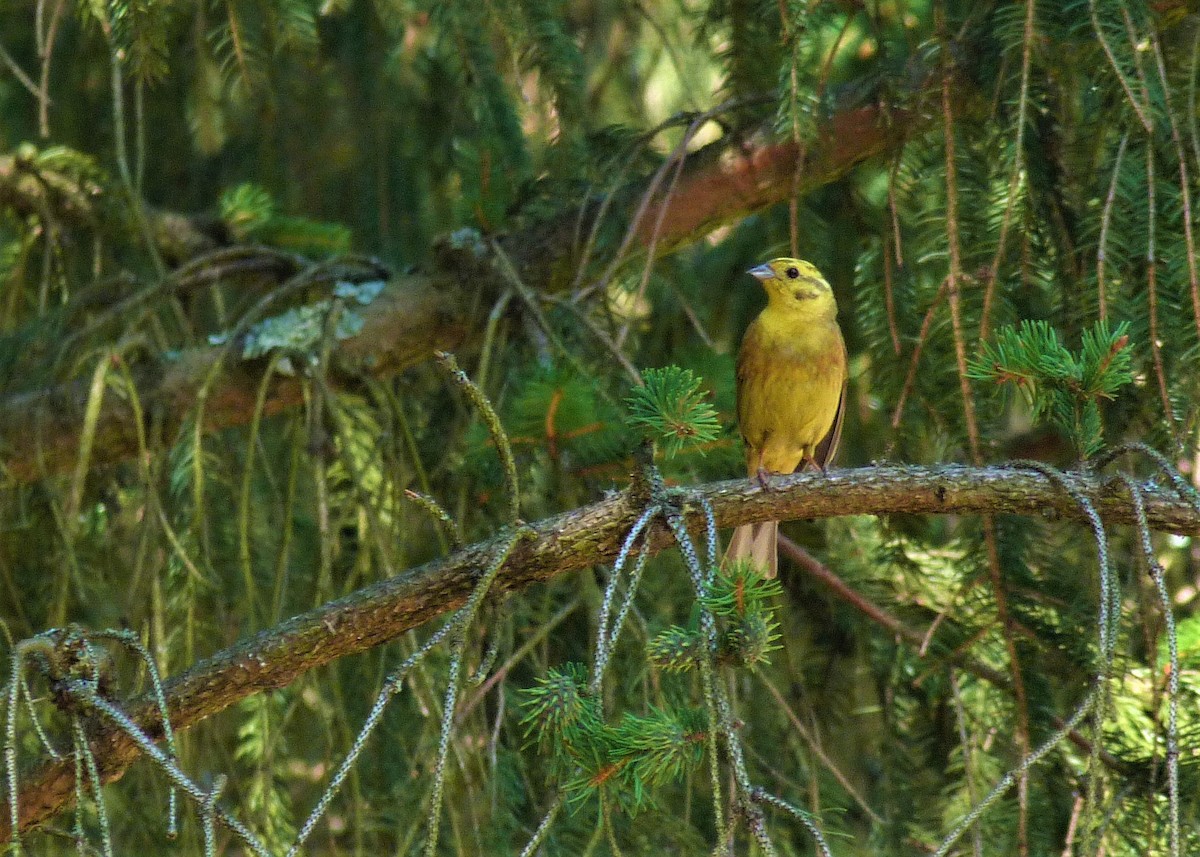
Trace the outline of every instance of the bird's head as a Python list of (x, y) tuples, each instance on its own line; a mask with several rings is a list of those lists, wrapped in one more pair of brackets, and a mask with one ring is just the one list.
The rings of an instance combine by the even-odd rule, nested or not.
[(760, 280), (768, 295), (770, 308), (814, 316), (823, 315), (835, 316), (837, 311), (836, 302), (831, 288), (816, 267), (807, 261), (782, 257), (751, 269), (747, 272)]

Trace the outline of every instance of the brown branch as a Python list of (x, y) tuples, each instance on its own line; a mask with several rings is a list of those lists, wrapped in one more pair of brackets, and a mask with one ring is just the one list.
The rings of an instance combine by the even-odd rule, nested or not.
[[(787, 199), (793, 188), (793, 175), (802, 147), (791, 141), (731, 148), (727, 143), (715, 144), (695, 154), (673, 193), (666, 198), (664, 213), (654, 208), (642, 219), (639, 239), (647, 245), (657, 224), (658, 248), (676, 248), (682, 243), (697, 240), (712, 230), (742, 218), (751, 213)], [(913, 113), (868, 106), (836, 113), (821, 127), (815, 140), (809, 141), (804, 152), (804, 172), (795, 188), (800, 195), (836, 180), (861, 162), (894, 149), (924, 121)]]
[[(455, 282), (426, 276), (408, 276), (392, 282), (371, 304), (358, 310), (365, 324), (358, 335), (337, 344), (337, 365), (378, 376), (393, 374), (428, 358), (434, 350), (455, 348), (464, 338), (467, 315), (459, 303), (460, 291)], [(203, 412), (205, 429), (214, 430), (250, 421), (267, 360), (243, 361), (225, 355), (222, 346), (186, 350), (180, 358), (134, 372), (141, 408), (148, 420), (160, 419), (165, 438), (174, 437), (184, 419), (194, 413), (200, 393), (219, 361), (224, 361), (207, 392)], [(70, 470), (75, 464), (89, 393), (89, 380), (85, 378), (45, 390), (12, 394), (0, 400), (0, 472), (13, 481), (25, 482)], [(104, 397), (98, 423), (92, 464), (101, 465), (131, 457), (138, 451), (138, 429), (134, 419), (135, 409), (123, 398), (111, 394)], [(302, 402), (301, 380), (276, 373), (269, 384), (263, 414), (272, 415)]]
[[(0, 208), (8, 208), (21, 217), (51, 217), (70, 227), (90, 230), (115, 240), (128, 240), (133, 228), (123, 213), (126, 209), (114, 201), (106, 190), (107, 179), (98, 168), (92, 171), (76, 166), (63, 169), (48, 167), (37, 162), (37, 151), (30, 146), (12, 155), (0, 155)], [(182, 261), (230, 242), (224, 225), (210, 217), (187, 215), (142, 204), (158, 253), (168, 261)]]
[[(439, 253), (435, 274), (396, 278), (376, 301), (359, 311), (367, 322), (360, 335), (337, 344), (333, 357), (377, 376), (397, 373), (430, 357), (436, 349), (453, 349), (480, 331), (469, 309), (483, 295), (502, 289), (500, 277), (492, 275), (486, 248), (480, 258), (452, 250)], [(686, 157), (677, 190), (648, 204), (632, 244), (643, 254), (654, 239), (661, 255), (786, 197), (797, 153), (794, 143), (735, 145), (725, 140)], [(48, 389), (0, 396), (0, 475), (21, 483), (74, 468), (90, 383), (86, 378)], [(836, 179), (857, 163), (888, 150), (915, 126), (908, 113), (894, 110), (885, 120), (881, 107), (863, 107), (835, 114), (809, 146), (802, 190), (807, 191)], [(92, 225), (99, 216), (103, 195), (99, 185), (35, 172), (27, 161), (0, 157), (0, 205), (19, 211), (54, 211), (77, 225)], [(504, 238), (500, 245), (524, 281), (548, 293), (567, 287), (569, 280), (562, 272), (573, 269), (571, 237), (581, 217), (585, 223), (596, 206), (586, 202), (582, 213), (569, 212)], [(216, 347), (190, 349), (178, 360), (134, 373), (145, 415), (162, 414), (165, 437), (172, 438), (182, 419), (194, 411), (198, 395), (222, 349)], [(230, 360), (205, 401), (204, 424), (209, 431), (249, 422), (265, 362), (241, 363)], [(98, 424), (92, 455), (95, 466), (123, 460), (138, 452), (133, 410), (125, 402), (107, 397)], [(177, 259), (203, 237), (198, 227), (178, 215), (157, 214), (153, 217), (162, 255)], [(265, 414), (272, 414), (301, 402), (300, 385), (295, 379), (277, 376), (267, 394)], [(639, 181), (620, 193), (631, 211), (644, 189)]]
[[(924, 635), (904, 624), (900, 619), (874, 603), (851, 587), (827, 566), (790, 538), (780, 533), (778, 537), (779, 550), (810, 576), (832, 591), (841, 600), (877, 624), (887, 629), (916, 647), (922, 646)], [(1003, 684), (1007, 681), (1001, 674), (985, 666), (981, 666), (987, 673), (988, 680)]]
[[(169, 681), (165, 689), (174, 729), (184, 730), (256, 693), (286, 685), (304, 672), (394, 640), (401, 634), (461, 605), (505, 537), (501, 535), (357, 592), (285, 622), (210, 657)], [(1040, 473), (1016, 468), (960, 466), (916, 467), (886, 466), (779, 477), (766, 492), (755, 482), (743, 479), (698, 486), (686, 492), (686, 511), (696, 512), (702, 499), (712, 503), (718, 526), (726, 527), (773, 518), (821, 518), (845, 515), (905, 513), (944, 514), (1032, 514), (1073, 521), (1083, 521), (1084, 513), (1064, 491)], [(564, 573), (611, 561), (644, 504), (628, 492), (532, 525), (536, 538), (518, 544), (493, 586), (505, 591), (517, 591)], [(23, 831), (48, 819), (74, 800), (74, 765), (70, 759), (49, 764), (25, 777), (19, 803), (19, 823)], [(1132, 524), (1135, 518), (1126, 488), (1119, 482), (1081, 473), (1067, 473), (1065, 479), (1080, 495), (1089, 497), (1107, 524)], [(1157, 530), (1190, 535), (1200, 534), (1200, 509), (1169, 492), (1147, 484), (1144, 488), (1148, 523)], [(97, 728), (92, 746), (105, 781), (118, 779), (139, 754), (132, 740), (108, 728)], [(153, 735), (160, 729), (153, 701), (142, 697), (129, 705), (135, 720)], [(671, 543), (667, 530), (660, 524), (649, 531), (652, 548), (659, 551)], [(0, 805), (0, 844), (10, 838), (8, 808)]]

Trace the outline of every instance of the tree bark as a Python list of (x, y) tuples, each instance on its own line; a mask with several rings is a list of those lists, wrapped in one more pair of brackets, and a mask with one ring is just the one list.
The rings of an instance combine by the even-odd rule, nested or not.
[[(131, 372), (137, 392), (137, 410), (129, 398), (106, 390), (99, 410), (89, 467), (103, 466), (134, 456), (139, 450), (139, 428), (134, 415), (140, 411), (146, 424), (140, 428), (149, 436), (154, 425), (163, 438), (173, 439), (185, 421), (198, 414), (206, 431), (249, 423), (268, 362), (265, 358), (245, 361), (236, 357), (236, 344), (231, 355), (223, 345), (192, 349), (156, 366), (136, 368)], [(361, 313), (365, 324), (357, 336), (337, 343), (337, 366), (372, 375), (392, 374), (421, 361), (438, 349), (454, 349), (466, 334), (466, 313), (460, 306), (457, 285), (442, 278), (414, 275), (395, 281)], [(0, 471), (16, 482), (27, 482), (72, 470), (76, 466), (90, 393), (91, 381), (86, 378), (44, 390), (13, 394), (0, 400)], [(264, 415), (274, 414), (303, 401), (300, 377), (273, 373), (264, 401)], [(335, 369), (329, 377), (335, 385), (340, 373)]]
[[(482, 329), (471, 309), (508, 286), (495, 270), (489, 248), (480, 246), (481, 257), (455, 248), (439, 253), (435, 272), (395, 277), (372, 304), (354, 309), (366, 322), (360, 334), (336, 343), (331, 354), (333, 364), (376, 376), (392, 375), (429, 358), (435, 350), (454, 350)], [(724, 141), (687, 156), (674, 193), (653, 197), (634, 226), (633, 258), (652, 244), (663, 255), (725, 224), (785, 199), (791, 192), (798, 151), (792, 142), (745, 145)], [(156, 420), (168, 443), (203, 397), (203, 428), (213, 430), (250, 422), (266, 361), (238, 361), (218, 346), (187, 349), (179, 357), (132, 373), (145, 421)], [(49, 388), (0, 396), (0, 473), (19, 483), (75, 470), (91, 384), (82, 378)], [(902, 111), (863, 107), (836, 113), (818, 134), (806, 153), (799, 191), (803, 193), (838, 178), (855, 164), (896, 146), (921, 121)], [(595, 201), (502, 238), (499, 243), (528, 287), (545, 292), (560, 290), (572, 281), (577, 258), (576, 233), (599, 208)], [(32, 176), (13, 158), (0, 158), (0, 204), (31, 213), (56, 205), (68, 213), (72, 222), (87, 223), (97, 216), (96, 189), (80, 189), (64, 178), (54, 181)], [(129, 458), (138, 452), (138, 430), (129, 401), (108, 394), (100, 407), (88, 466), (102, 466)], [(157, 230), (162, 249), (201, 245), (202, 230), (181, 225), (181, 218), (158, 214), (154, 222), (174, 225)], [(277, 375), (266, 393), (265, 412), (272, 415), (301, 401), (300, 382)], [(629, 211), (646, 190), (643, 181), (620, 190), (609, 211)], [(284, 278), (289, 270), (257, 270), (258, 276)], [(221, 360), (225, 365), (211, 381), (212, 369)]]
[[(613, 561), (634, 521), (651, 502), (666, 502), (681, 508), (694, 532), (703, 527), (702, 503), (711, 502), (717, 526), (728, 527), (769, 519), (819, 518), (862, 514), (1012, 514), (1037, 515), (1066, 522), (1088, 522), (1087, 511), (1071, 496), (1087, 498), (1106, 525), (1135, 523), (1135, 514), (1124, 484), (1087, 472), (1064, 473), (1061, 485), (1039, 471), (1017, 467), (944, 465), (935, 467), (882, 465), (776, 478), (766, 491), (755, 482), (741, 479), (676, 490), (654, 501), (638, 485), (622, 494), (533, 524), (534, 539), (519, 542), (494, 583), (498, 591), (517, 591), (560, 574)], [(253, 694), (285, 686), (307, 671), (384, 643), (462, 604), (506, 537), (504, 533), (289, 620), (203, 660), (165, 684), (173, 729), (184, 730)], [(74, 760), (64, 758), (24, 777), (19, 799), (19, 825), (24, 831), (50, 818), (74, 800)], [(1156, 530), (1189, 535), (1200, 535), (1200, 507), (1189, 497), (1149, 484), (1144, 486), (1148, 526)], [(107, 782), (119, 778), (140, 753), (131, 739), (109, 727), (97, 725), (92, 744), (102, 776)], [(162, 728), (152, 698), (132, 699), (127, 709), (148, 734), (159, 736)], [(647, 530), (653, 552), (671, 544), (670, 534), (660, 519)], [(0, 806), (0, 843), (12, 838), (7, 804)]]

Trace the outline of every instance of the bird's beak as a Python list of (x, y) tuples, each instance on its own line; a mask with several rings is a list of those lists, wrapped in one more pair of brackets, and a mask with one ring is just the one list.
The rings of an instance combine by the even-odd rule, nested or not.
[(748, 270), (747, 273), (755, 277), (761, 281), (764, 281), (773, 278), (775, 275), (769, 264), (763, 264)]

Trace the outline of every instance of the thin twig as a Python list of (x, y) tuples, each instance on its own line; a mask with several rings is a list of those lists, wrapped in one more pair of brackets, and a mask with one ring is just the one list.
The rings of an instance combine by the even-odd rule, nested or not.
[(1183, 223), (1190, 290), (1195, 327), (1200, 334), (1200, 272), (1198, 265), (1193, 230), (1193, 223), (1191, 201), (1191, 187), (1182, 137), (1175, 117), (1170, 98), (1170, 87), (1165, 67), (1159, 38), (1155, 27), (1149, 27), (1150, 36), (1162, 89), (1171, 136), (1176, 151), (1179, 174), (1179, 182), (1183, 212)]
[(32, 79), (28, 76), (20, 66), (4, 47), (3, 44), (0, 44), (0, 59), (9, 69), (21, 84), (24, 87), (36, 98), (40, 97), (39, 89)]
[(825, 752), (819, 741), (804, 725), (778, 689), (762, 671), (756, 673), (756, 677), (767, 689), (798, 733), (824, 767), (830, 772), (842, 787), (874, 823), (883, 824), (884, 820), (866, 801), (858, 792), (848, 778)]
[(1139, 102), (1122, 72), (1114, 53), (1105, 36), (1097, 11), (1097, 0), (1089, 0), (1089, 8), (1095, 33), (1116, 76), (1143, 128), (1148, 135), (1152, 134), (1153, 128), (1146, 109)]
[[(976, 804), (977, 799), (973, 777), (973, 753), (971, 745), (971, 738), (968, 728), (966, 711), (962, 701), (961, 689), (956, 672), (949, 670), (950, 695), (954, 706), (956, 723), (959, 734), (959, 742), (962, 749), (963, 775), (968, 799), (972, 805)], [(982, 857), (983, 853), (982, 830), (977, 822), (971, 825), (973, 851), (976, 857)]]
[(508, 438), (498, 415), (482, 390), (472, 382), (458, 366), (453, 354), (438, 351), (434, 356), (455, 383), (466, 395), (479, 412), (489, 430), (501, 461), (505, 478), (505, 487), (508, 500), (508, 519), (510, 523), (517, 523), (520, 519), (520, 496), (516, 465)]
[(886, 232), (883, 237), (883, 263), (884, 285), (885, 308), (888, 324), (888, 328), (895, 356), (899, 357), (902, 352), (896, 317), (894, 293), (894, 273), (892, 255), (889, 251), (890, 240)]
[(1156, 182), (1153, 146), (1146, 145), (1147, 203), (1147, 248), (1146, 253), (1147, 275), (1147, 296), (1149, 312), (1149, 338), (1154, 368), (1165, 416), (1170, 427), (1172, 439), (1178, 444), (1176, 433), (1176, 421), (1168, 389), (1160, 339), (1157, 290), (1156, 227)]
[[(44, 139), (49, 139), (50, 133), (48, 112), (52, 101), (49, 94), (49, 82), (51, 61), (57, 34), (67, 0), (56, 0), (44, 39), (39, 38), (38, 52), (41, 63), (38, 97), (39, 110), (38, 119), (39, 135)], [(39, 2), (39, 12), (42, 7)], [(42, 33), (39, 27), (39, 37)]]
[(922, 322), (910, 360), (907, 374), (891, 418), (891, 427), (896, 431), (899, 427), (907, 399), (913, 388), (917, 370), (924, 345), (928, 338), (933, 321), (935, 312), (948, 292), (949, 286), (949, 278), (943, 280), (930, 305)]
[(990, 333), (992, 305), (1013, 213), (1016, 208), (1017, 191), (1023, 171), (1024, 139), (1029, 91), (1031, 59), (1035, 34), (1035, 0), (1026, 0), (1026, 10), (1022, 43), (1022, 58), (1021, 79), (1019, 91), (1015, 152), (1009, 178), (1005, 207), (996, 249), (985, 289), (979, 335), (980, 340), (986, 340)]
[(545, 295), (546, 299), (557, 306), (564, 308), (583, 324), (584, 328), (595, 337), (620, 365), (635, 386), (643, 386), (644, 382), (639, 371), (622, 349), (618, 347), (609, 335), (588, 315), (587, 310), (571, 300), (555, 295)]
[(1105, 280), (1105, 266), (1107, 259), (1107, 246), (1108, 232), (1117, 192), (1121, 165), (1129, 142), (1129, 132), (1123, 135), (1116, 156), (1109, 188), (1102, 214), (1097, 251), (1097, 270), (1098, 312), (1100, 320), (1106, 320), (1108, 316), (1107, 309), (1107, 290)]

